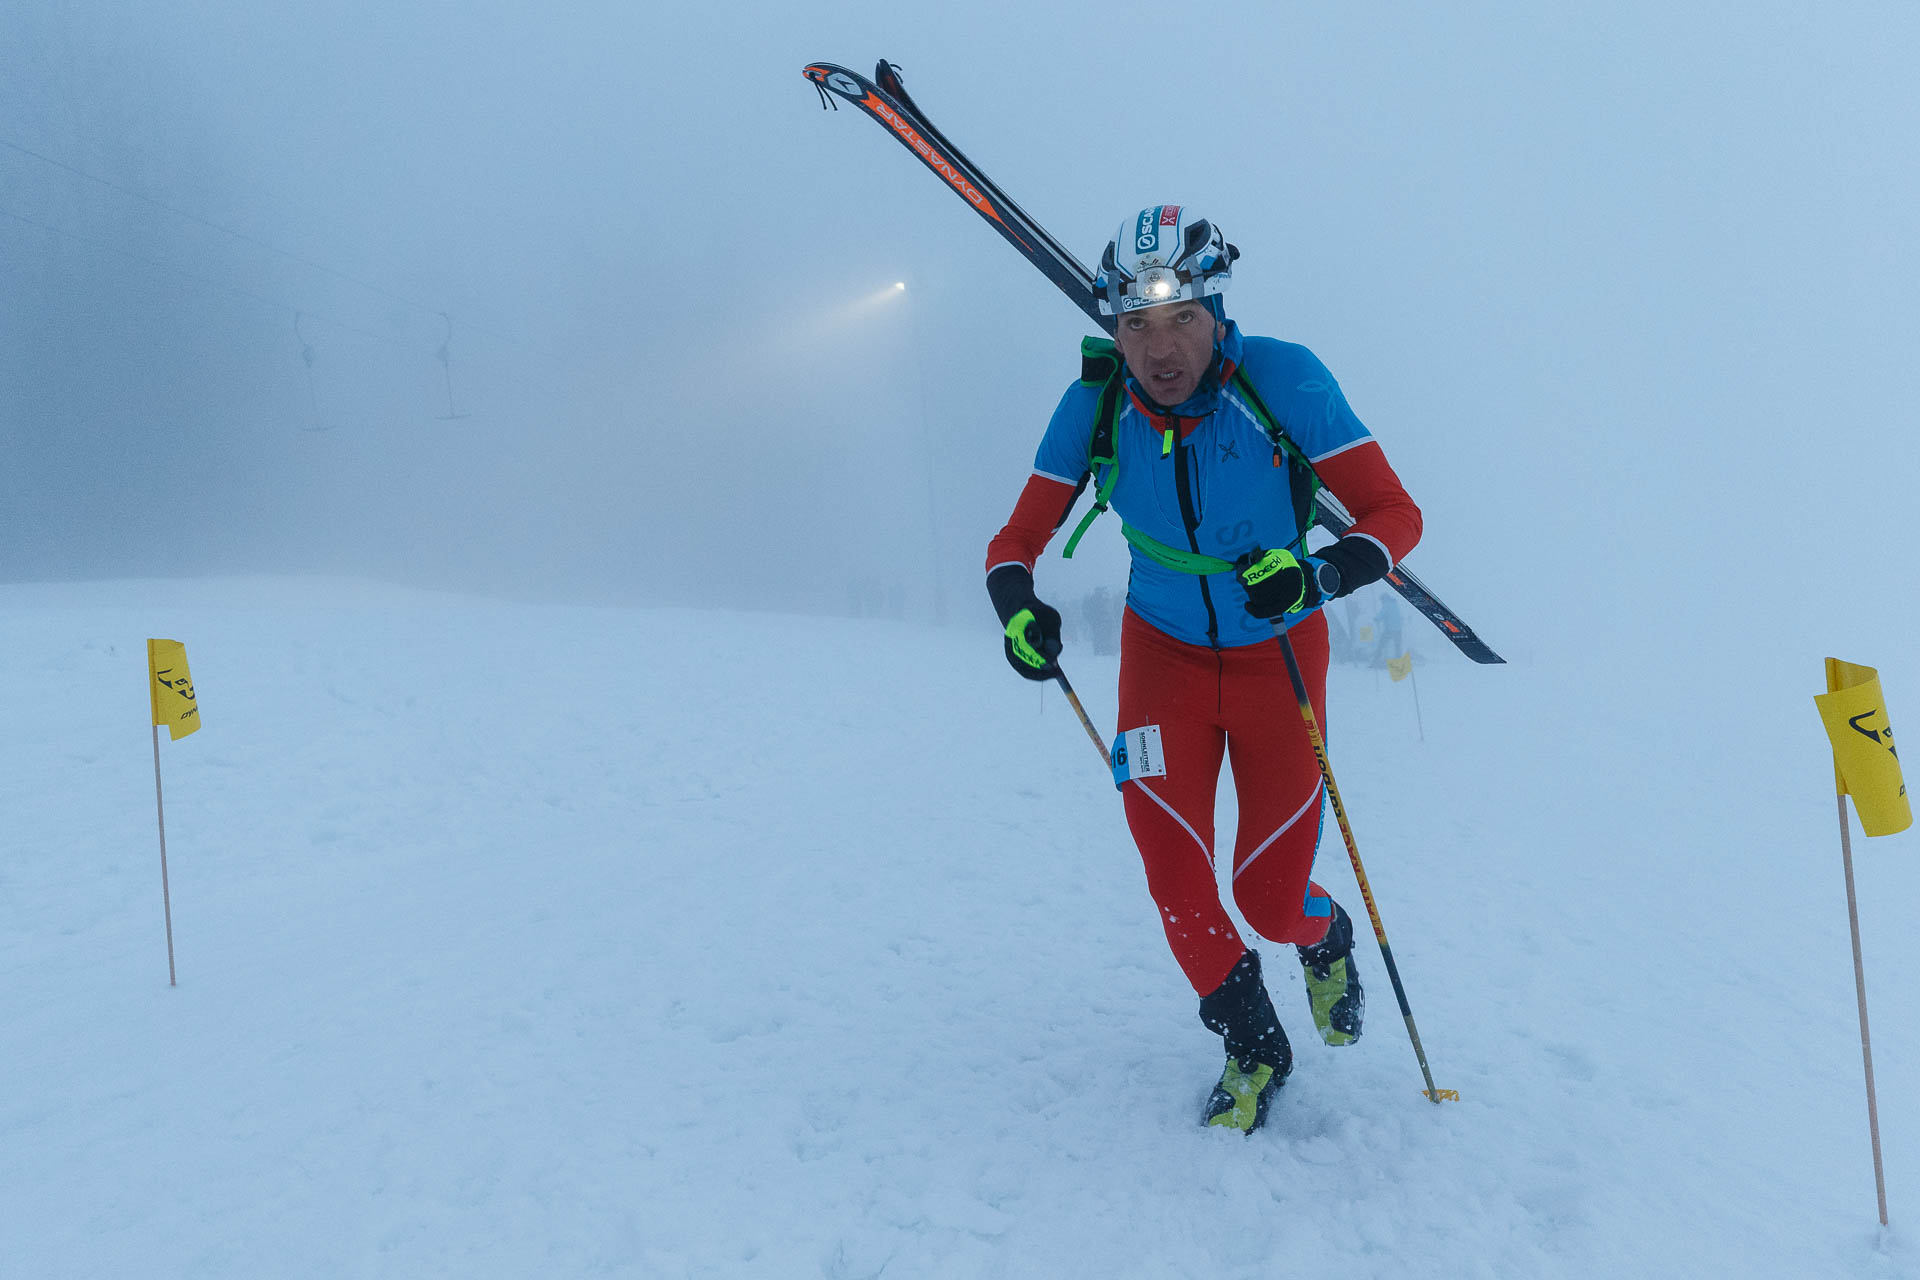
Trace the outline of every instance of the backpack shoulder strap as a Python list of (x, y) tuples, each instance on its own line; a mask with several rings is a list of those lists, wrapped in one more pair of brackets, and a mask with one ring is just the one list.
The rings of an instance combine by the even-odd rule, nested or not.
[(1115, 428), (1120, 411), (1124, 380), (1121, 373), (1123, 363), (1114, 343), (1110, 338), (1089, 336), (1081, 339), (1082, 366), (1080, 385), (1101, 387), (1088, 447), (1087, 470), (1096, 480), (1093, 506), (1076, 528), (1063, 549), (1063, 558), (1071, 558), (1081, 538), (1096, 518), (1108, 509), (1108, 500), (1118, 473)]
[(1113, 340), (1102, 337), (1083, 337), (1081, 345), (1082, 366), (1081, 385), (1101, 387), (1089, 449), (1089, 469), (1096, 465), (1106, 465), (1115, 461), (1114, 434), (1123, 388), (1122, 361)]
[(1096, 336), (1084, 336), (1081, 342), (1082, 370), (1080, 382), (1090, 386), (1104, 386), (1118, 371), (1121, 363), (1116, 344), (1111, 338)]

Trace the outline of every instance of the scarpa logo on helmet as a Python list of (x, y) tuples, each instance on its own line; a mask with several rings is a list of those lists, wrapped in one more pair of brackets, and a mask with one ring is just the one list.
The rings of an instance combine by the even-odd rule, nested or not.
[(1135, 248), (1137, 253), (1146, 253), (1158, 248), (1159, 239), (1159, 206), (1141, 210), (1136, 226)]

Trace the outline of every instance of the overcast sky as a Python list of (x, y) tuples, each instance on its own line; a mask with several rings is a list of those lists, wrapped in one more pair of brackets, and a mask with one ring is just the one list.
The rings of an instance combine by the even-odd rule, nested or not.
[[(1920, 186), (1920, 11), (1909, 5), (1291, 5), (898, 6), (330, 3), (288, 18), (274, 6), (28, 0), (10, 8), (0, 74), (0, 579), (321, 570), (557, 596), (839, 610), (859, 582), (895, 587), (913, 613), (990, 624), (979, 569), (1076, 360), (1084, 319), (901, 148), (858, 112), (822, 113), (800, 67), (824, 59), (865, 72), (884, 54), (943, 130), (1086, 260), (1132, 208), (1168, 199), (1203, 209), (1244, 251), (1227, 307), (1246, 329), (1307, 344), (1327, 362), (1427, 513), (1427, 539), (1410, 563), (1498, 647), (1544, 656), (1568, 638), (1657, 649), (1662, 628), (1728, 644), (1873, 642), (1912, 635), (1920, 274), (1912, 232)], [(1039, 574), (1043, 594), (1125, 580), (1117, 524)]]

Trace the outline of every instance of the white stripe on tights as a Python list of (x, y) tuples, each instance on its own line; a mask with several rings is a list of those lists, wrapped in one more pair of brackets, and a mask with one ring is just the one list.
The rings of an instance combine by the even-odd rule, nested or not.
[(1162, 798), (1145, 785), (1144, 781), (1135, 779), (1135, 783), (1139, 790), (1155, 802), (1167, 813), (1194, 839), (1211, 866), (1213, 865), (1213, 857), (1206, 844), (1198, 835), (1187, 821)]
[(1293, 815), (1256, 848), (1248, 856), (1235, 870), (1234, 877), (1236, 881), (1254, 861), (1276, 840), (1311, 810), (1316, 808), (1321, 802), (1324, 782), (1317, 782), (1313, 792), (1308, 801)]

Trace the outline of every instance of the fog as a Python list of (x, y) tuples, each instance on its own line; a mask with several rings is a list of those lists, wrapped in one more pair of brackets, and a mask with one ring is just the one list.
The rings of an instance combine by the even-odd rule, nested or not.
[[(1090, 260), (1125, 213), (1161, 199), (1199, 206), (1244, 250), (1227, 308), (1246, 330), (1308, 344), (1332, 369), (1428, 516), (1413, 568), (1511, 658), (1544, 661), (1573, 642), (1647, 656), (1825, 645), (1869, 661), (1913, 635), (1917, 383), (1920, 16), (1908, 5), (1469, 5), (970, 6), (915, 14), (898, 7), (336, 4), (305, 20), (238, 2), (152, 7), (32, 0), (9, 9), (0, 77), (0, 580), (325, 572), (532, 597), (835, 612), (879, 606), (907, 617), (990, 626), (979, 570), (1076, 361), (1085, 319), (896, 143), (855, 111), (822, 112), (801, 66), (892, 59), (932, 119), (1047, 227)], [(1042, 593), (1064, 598), (1125, 577), (1117, 523), (1039, 571)]]

